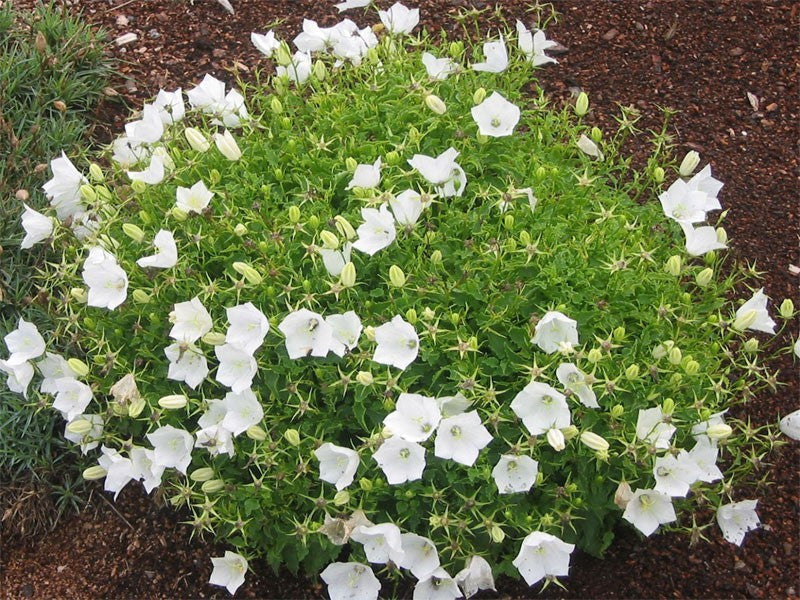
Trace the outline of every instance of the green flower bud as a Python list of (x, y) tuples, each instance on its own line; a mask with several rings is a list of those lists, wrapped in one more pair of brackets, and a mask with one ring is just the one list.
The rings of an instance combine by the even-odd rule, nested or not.
[(189, 127), (184, 130), (184, 134), (187, 141), (192, 149), (199, 152), (206, 152), (210, 147), (210, 142), (197, 128)]
[(449, 53), (452, 58), (459, 58), (463, 54), (464, 50), (464, 42), (460, 41), (454, 41), (450, 42), (449, 47)]
[(145, 236), (143, 230), (136, 225), (131, 223), (124, 223), (122, 226), (122, 230), (125, 235), (131, 239), (138, 243), (142, 242)]
[(263, 278), (258, 271), (246, 263), (238, 261), (232, 264), (233, 269), (240, 274), (250, 283), (254, 285), (258, 285), (263, 282)]
[(281, 42), (277, 49), (275, 51), (274, 57), (277, 63), (282, 66), (289, 66), (292, 62), (292, 57), (290, 49), (286, 42)]
[(284, 174), (283, 170), (279, 167), (277, 167), (273, 169), (273, 174), (276, 180), (279, 181), (283, 181), (284, 179)]
[(425, 98), (425, 103), (428, 108), (435, 113), (439, 115), (445, 114), (447, 110), (446, 104), (437, 96), (433, 94), (428, 94)]
[(244, 224), (240, 223), (234, 227), (234, 234), (240, 237), (244, 236), (248, 233), (248, 229)]
[(478, 87), (473, 94), (473, 100), (474, 104), (481, 104), (485, 100), (487, 93), (483, 87)]
[[(82, 360), (75, 358), (70, 358), (67, 362), (70, 369), (74, 372), (77, 377), (85, 377), (89, 372), (89, 367)], [(103, 361), (105, 364), (105, 359), (103, 356)]]
[(794, 306), (793, 301), (789, 298), (784, 299), (779, 308), (779, 312), (780, 316), (784, 319), (791, 319), (794, 314)]
[(411, 144), (418, 144), (422, 137), (420, 131), (416, 127), (412, 126), (409, 130), (409, 140)]
[(596, 143), (599, 143), (602, 139), (602, 135), (603, 137), (602, 131), (596, 126), (591, 129), (590, 135), (591, 139)]
[(315, 230), (319, 227), (320, 221), (319, 217), (316, 215), (311, 215), (308, 219), (308, 224), (311, 229)]
[(558, 452), (564, 450), (566, 446), (565, 441), (565, 437), (563, 433), (559, 430), (555, 428), (552, 428), (547, 431), (546, 438), (547, 442), (552, 448)]
[(624, 326), (619, 326), (614, 329), (612, 334), (615, 341), (622, 342), (625, 338), (626, 334), (626, 330)]
[(225, 485), (224, 480), (220, 479), (213, 479), (203, 482), (201, 488), (202, 492), (206, 494), (213, 494), (218, 492), (224, 489)]
[(530, 245), (532, 240), (530, 235), (527, 231), (523, 230), (519, 235), (519, 239), (521, 244), (525, 246), (526, 246)]
[(678, 386), (682, 384), (683, 380), (683, 377), (681, 373), (673, 373), (670, 377), (670, 384), (674, 386)]
[(405, 316), (407, 321), (412, 325), (416, 323), (418, 319), (417, 311), (413, 308), (411, 308), (406, 311)]
[(619, 404), (612, 406), (610, 413), (613, 418), (620, 418), (624, 413), (624, 406)]
[(544, 166), (540, 166), (535, 170), (534, 174), (537, 180), (543, 180), (547, 175), (547, 170)]
[(438, 264), (442, 262), (442, 255), (441, 251), (437, 249), (432, 252), (430, 257), (430, 261), (435, 264)]
[(476, 139), (479, 144), (484, 144), (488, 143), (489, 139), (489, 137), (479, 132), (476, 135)]
[(78, 287), (70, 289), (70, 296), (76, 300), (81, 303), (86, 303), (88, 299), (87, 291), (83, 288), (76, 288)]
[(94, 162), (89, 165), (89, 170), (90, 176), (95, 183), (103, 182), (105, 178), (102, 170), (100, 166)]
[(652, 355), (656, 360), (660, 360), (660, 359), (665, 357), (668, 353), (668, 349), (662, 344), (659, 344), (654, 347), (652, 351)]
[(202, 467), (195, 470), (190, 473), (189, 477), (192, 481), (199, 482), (205, 482), (210, 480), (214, 477), (215, 473), (213, 469), (209, 467)]
[(366, 478), (363, 478), (359, 479), (359, 485), (362, 490), (368, 492), (372, 490), (373, 488), (373, 484), (371, 480)]
[(317, 60), (314, 64), (313, 69), (313, 74), (316, 79), (321, 82), (327, 78), (328, 71), (326, 66), (321, 60)]
[(128, 406), (127, 412), (129, 417), (134, 419), (138, 417), (143, 411), (146, 405), (146, 401), (140, 397), (133, 400)]
[(640, 369), (638, 364), (633, 364), (628, 366), (625, 371), (625, 378), (632, 381), (638, 378), (640, 373)]
[(339, 247), (339, 240), (337, 236), (331, 232), (326, 230), (324, 230), (320, 233), (320, 237), (324, 248), (334, 250)]
[(576, 100), (575, 107), (575, 111), (576, 115), (580, 117), (585, 115), (588, 111), (589, 107), (589, 100), (588, 95), (584, 92), (580, 92)]
[(721, 226), (716, 228), (717, 241), (722, 244), (726, 244), (728, 240), (728, 236), (726, 230)]
[(490, 529), (490, 535), (493, 542), (498, 543), (502, 543), (506, 536), (506, 535), (500, 526), (496, 524), (493, 524)]
[(348, 240), (354, 239), (357, 235), (354, 229), (347, 219), (340, 215), (337, 215), (334, 220), (338, 233), (344, 237)]
[(700, 155), (695, 151), (689, 151), (684, 157), (679, 168), (679, 175), (683, 178), (689, 178), (700, 162)]
[(398, 152), (393, 150), (386, 153), (386, 165), (396, 165), (400, 163), (400, 156)]
[(511, 230), (513, 229), (515, 220), (513, 215), (511, 214), (506, 214), (504, 217), (504, 226), (507, 230)]
[(344, 265), (340, 274), (340, 282), (343, 287), (348, 288), (353, 287), (356, 282), (356, 270), (355, 265), (351, 262), (349, 262)]
[(295, 205), (293, 205), (288, 208), (288, 213), (289, 221), (294, 224), (298, 223), (300, 221), (301, 215), (299, 207)]
[(602, 437), (590, 431), (583, 431), (580, 436), (580, 441), (589, 448), (596, 451), (607, 451), (609, 448), (609, 442)]
[(83, 436), (90, 432), (92, 428), (92, 424), (89, 420), (85, 419), (77, 419), (67, 424), (66, 430), (71, 433), (76, 435)]
[(671, 398), (666, 398), (662, 403), (662, 413), (669, 415), (674, 412), (675, 404), (674, 400)]
[(710, 425), (706, 431), (706, 435), (712, 440), (721, 440), (731, 436), (733, 432), (732, 428), (728, 425), (723, 423), (717, 423), (719, 424)]
[(174, 394), (172, 395), (164, 396), (158, 400), (158, 405), (162, 408), (169, 410), (177, 410), (187, 406), (188, 400), (186, 396), (182, 394)]
[(221, 176), (220, 172), (216, 169), (212, 169), (209, 173), (209, 180), (212, 185), (214, 185), (218, 184), (221, 180)]
[(213, 346), (220, 346), (226, 343), (226, 336), (220, 332), (211, 331), (205, 334), (201, 338), (203, 342)]
[(739, 331), (743, 331), (750, 327), (755, 322), (757, 318), (757, 314), (756, 310), (750, 310), (736, 318), (733, 324), (733, 328)]
[(291, 428), (284, 431), (284, 437), (290, 444), (294, 446), (298, 446), (301, 442), (299, 432), (295, 429)]
[(587, 358), (591, 363), (595, 364), (600, 361), (603, 357), (602, 351), (596, 348), (592, 348), (587, 354)]
[(335, 506), (342, 506), (347, 504), (350, 500), (350, 493), (346, 490), (341, 490), (336, 493), (334, 497), (333, 502)]
[(80, 187), (80, 191), (81, 197), (90, 203), (94, 203), (97, 199), (97, 195), (94, 189), (91, 185), (87, 184), (82, 184)]
[(284, 109), (281, 102), (278, 97), (273, 97), (270, 102), (270, 107), (272, 112), (277, 115), (282, 114)]
[(689, 375), (694, 375), (698, 373), (700, 369), (700, 364), (695, 360), (688, 360), (685, 365), (684, 368), (685, 373)]
[(655, 167), (653, 170), (653, 178), (656, 183), (662, 183), (665, 179), (665, 172), (663, 168), (659, 167)]
[(359, 371), (355, 377), (356, 381), (362, 385), (367, 386), (371, 385), (374, 381), (373, 375), (367, 371)]
[(702, 288), (706, 287), (709, 284), (713, 277), (714, 273), (713, 269), (707, 267), (701, 271), (696, 275), (695, 280), (698, 286)]
[(406, 281), (405, 275), (401, 268), (396, 265), (392, 265), (389, 270), (389, 278), (392, 286), (399, 288), (403, 287)]
[(564, 436), (564, 440), (570, 440), (580, 433), (579, 429), (574, 425), (568, 425), (562, 428), (561, 432)]
[(674, 346), (669, 350), (668, 359), (671, 364), (675, 365), (679, 365), (682, 361), (682, 352), (678, 347)]
[(134, 180), (130, 185), (132, 190), (136, 193), (140, 194), (144, 192), (147, 188), (147, 184), (140, 180)]
[(256, 425), (253, 425), (247, 428), (246, 433), (247, 437), (253, 440), (258, 441), (262, 441), (266, 440), (267, 436), (266, 432), (260, 427)]
[(750, 353), (757, 352), (759, 347), (759, 340), (755, 338), (750, 338), (744, 343), (743, 347), (745, 351)]
[(174, 206), (170, 211), (173, 218), (180, 222), (186, 221), (188, 214), (183, 210), (176, 206)]
[(364, 328), (364, 334), (369, 341), (374, 342), (375, 340), (375, 331), (374, 327), (370, 326), (368, 326)]
[(449, 316), (449, 320), (453, 325), (457, 325), (459, 323), (460, 319), (460, 315), (456, 312), (452, 312)]
[(681, 257), (677, 255), (673, 255), (669, 257), (666, 263), (665, 268), (667, 272), (674, 276), (679, 276), (681, 271)]
[(98, 465), (94, 465), (96, 466), (89, 467), (83, 471), (82, 476), (84, 480), (89, 481), (98, 480), (103, 478), (107, 475), (107, 471), (102, 467)]

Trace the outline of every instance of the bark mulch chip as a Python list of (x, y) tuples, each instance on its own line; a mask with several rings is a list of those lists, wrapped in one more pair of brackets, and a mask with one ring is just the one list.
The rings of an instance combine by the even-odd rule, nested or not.
[[(659, 129), (662, 106), (679, 110), (670, 125), (679, 152), (696, 149), (725, 184), (720, 201), (730, 212), (725, 222), (736, 259), (753, 263), (764, 274), (765, 291), (773, 300), (773, 311), (782, 298), (791, 297), (799, 307), (798, 278), (788, 267), (799, 264), (800, 218), (797, 145), (800, 134), (798, 23), (799, 3), (787, 0), (698, 0), (681, 2), (661, 0), (560, 0), (554, 3), (561, 16), (547, 28), (547, 36), (561, 43), (557, 64), (539, 69), (540, 83), (555, 103), (567, 102), (580, 89), (590, 94), (592, 122), (609, 132), (621, 106), (634, 106), (641, 114), (640, 129)], [(565, 590), (551, 585), (542, 596), (573, 598), (794, 598), (800, 590), (798, 523), (800, 511), (799, 447), (796, 443), (782, 447), (767, 458), (773, 485), (754, 491), (743, 490), (736, 498), (758, 497), (762, 528), (749, 534), (741, 548), (726, 543), (714, 526), (703, 532), (710, 539), (692, 546), (686, 537), (665, 534), (642, 540), (630, 527), (621, 527), (604, 561), (576, 553)], [(114, 504), (99, 499), (92, 510), (62, 523), (54, 532), (28, 545), (7, 540), (3, 547), (0, 586), (4, 598), (190, 598), (229, 597), (226, 591), (207, 585), (211, 555), (221, 555), (225, 547), (190, 538), (190, 529), (171, 511), (159, 508), (131, 485)], [(108, 125), (96, 133), (103, 140), (121, 132), (129, 107), (136, 108), (160, 89), (191, 88), (207, 71), (231, 83), (235, 71), (246, 80), (261, 61), (248, 36), (280, 21), (280, 35), (289, 40), (299, 31), (303, 16), (328, 25), (340, 20), (331, 2), (313, 0), (232, 0), (237, 14), (230, 16), (213, 0), (64, 1), (114, 38), (134, 32), (138, 39), (113, 49), (122, 61), (115, 87), (121, 96), (109, 99), (101, 112)], [(797, 365), (788, 355), (770, 365), (785, 385), (736, 409), (735, 414), (761, 425), (800, 407)], [(237, 596), (268, 598), (317, 598), (325, 595), (322, 585), (282, 573), (276, 575), (258, 562)], [(491, 2), (456, 0), (408, 0), (421, 9), (422, 25), (432, 31), (444, 28), (455, 35), (460, 29), (452, 18), (466, 8), (488, 9), (480, 16), (486, 25), (496, 25)], [(508, 0), (500, 3), (506, 20), (520, 19), (531, 25), (530, 2)], [(499, 581), (500, 598), (534, 597), (539, 592), (514, 581)], [(635, 156), (646, 155), (646, 138), (633, 140), (629, 151)], [(343, 14), (366, 25), (360, 10)], [(16, 6), (31, 6), (31, 0), (17, 0)]]

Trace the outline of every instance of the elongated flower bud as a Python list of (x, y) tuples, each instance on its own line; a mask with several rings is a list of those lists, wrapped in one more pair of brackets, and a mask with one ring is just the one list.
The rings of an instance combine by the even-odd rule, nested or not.
[(707, 267), (701, 271), (696, 275), (695, 280), (698, 286), (702, 288), (708, 285), (712, 279), (714, 274), (713, 269)]
[(786, 319), (790, 319), (794, 314), (794, 306), (793, 301), (789, 298), (784, 299), (779, 308), (779, 313), (782, 318)]
[(743, 347), (746, 352), (752, 353), (757, 351), (759, 347), (759, 340), (755, 338), (750, 338), (744, 343)]
[(70, 288), (70, 296), (79, 302), (86, 303), (88, 299), (87, 291), (83, 288), (76, 288)]
[(333, 503), (337, 506), (342, 506), (347, 504), (350, 500), (350, 493), (346, 490), (339, 490), (334, 496)]
[(206, 481), (202, 484), (201, 489), (205, 494), (211, 494), (216, 493), (222, 490), (225, 486), (224, 480), (220, 479), (213, 479)]
[(628, 366), (625, 371), (625, 378), (632, 381), (638, 378), (640, 371), (639, 364), (633, 364)]
[(83, 479), (87, 481), (98, 480), (103, 478), (107, 475), (107, 471), (102, 467), (98, 465), (95, 465), (84, 470), (82, 474)]
[(717, 241), (722, 244), (727, 244), (728, 238), (727, 231), (721, 226), (716, 228), (715, 232), (716, 232)]
[(277, 63), (282, 66), (287, 66), (291, 64), (292, 60), (290, 48), (286, 42), (282, 41), (276, 50), (274, 56)]
[(189, 127), (184, 130), (184, 135), (191, 148), (199, 152), (206, 152), (210, 147), (210, 143), (206, 137), (197, 129), (192, 127)]
[(552, 428), (547, 431), (546, 438), (548, 443), (554, 450), (559, 451), (564, 450), (566, 446), (565, 441), (564, 434), (559, 430), (555, 428)]
[(158, 405), (164, 409), (173, 410), (177, 410), (183, 408), (187, 405), (188, 401), (187, 396), (180, 394), (175, 394), (162, 397), (158, 401)]
[(355, 230), (352, 226), (347, 219), (340, 215), (333, 218), (338, 232), (348, 240), (354, 239), (357, 235)]
[(490, 534), (492, 541), (499, 544), (503, 542), (506, 536), (505, 532), (503, 530), (499, 525), (493, 524), (490, 529)]
[(589, 100), (588, 95), (584, 92), (580, 92), (576, 100), (575, 108), (575, 112), (577, 116), (583, 116), (588, 113), (589, 104)]
[(92, 424), (89, 420), (85, 419), (76, 419), (68, 424), (66, 428), (68, 432), (78, 435), (82, 436), (88, 433), (92, 428)]
[(244, 236), (248, 233), (248, 229), (244, 224), (240, 223), (234, 227), (234, 234), (240, 237)]
[(666, 263), (665, 268), (667, 272), (674, 276), (679, 276), (681, 271), (681, 257), (677, 255), (673, 255), (669, 257)]
[(599, 362), (602, 358), (602, 351), (596, 348), (592, 348), (587, 354), (587, 358), (592, 364)]
[(755, 322), (757, 318), (757, 314), (756, 310), (750, 310), (736, 318), (733, 324), (733, 328), (739, 331), (743, 331), (750, 327)]
[(680, 364), (682, 360), (682, 354), (681, 350), (677, 347), (672, 347), (668, 354), (668, 359), (671, 364), (676, 365)]
[(81, 197), (90, 203), (94, 203), (97, 199), (97, 195), (94, 189), (91, 185), (87, 184), (80, 185), (80, 191)]
[(136, 225), (131, 223), (124, 223), (122, 226), (122, 230), (125, 235), (136, 242), (140, 243), (144, 240), (145, 235), (142, 229)]
[(235, 161), (239, 160), (242, 155), (241, 151), (235, 140), (227, 129), (221, 134), (218, 133), (214, 134), (214, 140), (218, 149), (228, 160)]
[(715, 440), (719, 440), (724, 439), (732, 435), (733, 431), (729, 425), (722, 423), (711, 425), (706, 429), (706, 434), (710, 439)]
[(320, 237), (325, 248), (334, 250), (339, 247), (339, 240), (337, 236), (331, 232), (326, 230), (324, 230), (320, 233)]
[(430, 94), (425, 97), (425, 103), (427, 107), (435, 113), (441, 115), (445, 114), (447, 110), (446, 104), (437, 96), (433, 94)]
[(140, 304), (146, 304), (150, 302), (152, 298), (152, 296), (143, 290), (137, 289), (132, 292), (132, 297), (135, 303)]
[(322, 61), (318, 60), (313, 64), (313, 74), (316, 79), (321, 82), (325, 80), (327, 76), (328, 72), (326, 65)]
[(77, 377), (85, 377), (89, 372), (89, 367), (82, 360), (75, 358), (70, 358), (67, 362), (70, 369), (75, 373)]
[(405, 275), (401, 268), (396, 265), (392, 265), (389, 270), (389, 276), (391, 284), (395, 287), (400, 288), (404, 286), (406, 279)]
[(473, 94), (473, 101), (475, 105), (481, 104), (485, 100), (487, 93), (483, 87), (479, 87)]
[(356, 381), (362, 385), (367, 386), (371, 385), (374, 381), (373, 375), (367, 371), (359, 371), (355, 377)]
[(250, 283), (254, 285), (259, 285), (263, 280), (262, 276), (258, 272), (258, 271), (246, 263), (238, 261), (232, 264), (233, 269), (240, 274)]
[(300, 221), (301, 215), (299, 207), (295, 205), (293, 205), (288, 208), (288, 213), (289, 221), (294, 224), (298, 223)]
[(220, 332), (216, 332), (212, 331), (205, 334), (201, 338), (203, 342), (213, 346), (220, 346), (226, 343), (226, 335)]
[(583, 431), (580, 436), (580, 441), (589, 448), (596, 451), (607, 451), (610, 446), (607, 440), (600, 436), (590, 431)]
[(90, 176), (94, 182), (101, 182), (105, 180), (104, 174), (100, 166), (94, 162), (89, 165), (89, 170)]
[(134, 419), (138, 417), (143, 411), (146, 405), (146, 401), (140, 397), (133, 400), (128, 406), (127, 412), (129, 417)]
[(674, 411), (675, 403), (674, 399), (670, 398), (666, 398), (662, 403), (662, 412), (667, 415), (671, 415)]
[(661, 167), (655, 167), (653, 171), (653, 180), (657, 183), (662, 183), (665, 179), (665, 170)]
[(247, 437), (256, 441), (262, 441), (266, 440), (267, 436), (266, 432), (260, 427), (256, 425), (253, 425), (247, 428), (246, 433)]
[(283, 106), (281, 102), (277, 97), (273, 97), (270, 103), (271, 110), (275, 114), (279, 114), (283, 113)]
[(301, 442), (299, 432), (295, 429), (291, 428), (284, 431), (284, 437), (290, 444), (294, 446), (298, 446)]
[(679, 168), (679, 175), (684, 178), (689, 178), (700, 162), (700, 155), (695, 151), (689, 151), (684, 157)]
[(353, 287), (356, 282), (356, 272), (355, 265), (351, 262), (349, 262), (344, 265), (340, 274), (340, 281), (342, 285), (347, 288)]
[(205, 482), (210, 480), (214, 477), (215, 473), (213, 469), (209, 467), (202, 467), (195, 470), (190, 473), (189, 477), (192, 481), (201, 482)]
[(358, 166), (358, 163), (355, 158), (351, 157), (347, 157), (345, 161), (345, 163), (347, 170), (352, 172), (355, 171)]

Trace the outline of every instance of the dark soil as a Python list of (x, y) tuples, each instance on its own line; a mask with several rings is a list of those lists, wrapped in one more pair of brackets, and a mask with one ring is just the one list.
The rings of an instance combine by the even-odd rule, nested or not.
[[(798, 64), (798, 3), (787, 0), (650, 1), (638, 0), (558, 0), (559, 21), (548, 28), (548, 35), (568, 48), (556, 64), (540, 69), (541, 83), (556, 103), (566, 101), (578, 87), (590, 93), (593, 120), (607, 131), (614, 127), (619, 104), (641, 110), (641, 129), (660, 128), (662, 106), (680, 110), (671, 123), (679, 154), (695, 148), (725, 184), (720, 201), (730, 211), (726, 223), (735, 256), (764, 270), (766, 292), (775, 302), (791, 296), (799, 307), (798, 277), (789, 271), (790, 264), (799, 264), (800, 210), (798, 203)], [(710, 541), (691, 546), (687, 537), (663, 535), (643, 540), (629, 527), (622, 527), (604, 561), (578, 554), (574, 559), (566, 591), (550, 586), (544, 597), (609, 598), (775, 598), (798, 597), (800, 577), (798, 445), (794, 442), (769, 455), (772, 486), (754, 491), (763, 528), (749, 534), (741, 549), (726, 543), (714, 528), (704, 531)], [(122, 598), (227, 597), (226, 591), (206, 585), (211, 567), (208, 557), (224, 549), (195, 539), (170, 511), (158, 508), (138, 490), (125, 489), (116, 505), (98, 499), (92, 511), (68, 521), (33, 545), (5, 542), (0, 587), (6, 598)], [(332, 2), (304, 0), (232, 0), (238, 12), (230, 17), (212, 0), (175, 0), (91, 1), (66, 3), (115, 36), (134, 31), (140, 39), (114, 51), (124, 61), (116, 87), (121, 96), (109, 99), (102, 115), (113, 126), (99, 137), (119, 133), (127, 113), (120, 99), (135, 108), (161, 88), (191, 87), (206, 71), (232, 81), (231, 70), (247, 79), (260, 58), (249, 42), (249, 32), (283, 18), (281, 37), (292, 38), (305, 15), (329, 25), (339, 19)], [(751, 401), (737, 412), (761, 425), (800, 407), (798, 369), (787, 354), (770, 365), (787, 385)], [(275, 575), (258, 563), (237, 595), (267, 598), (305, 598), (325, 595), (321, 586), (284, 573)], [(407, 2), (420, 7), (425, 27), (457, 31), (453, 18), (463, 6), (487, 7), (489, 2), (454, 0)], [(533, 597), (537, 593), (516, 582), (500, 581), (500, 597)], [(525, 12), (530, 2), (507, 0), (501, 3), (505, 17), (530, 21)], [(646, 150), (644, 137), (630, 147), (635, 155)], [(748, 92), (758, 98), (757, 110), (748, 100)], [(359, 10), (348, 15), (364, 25)]]

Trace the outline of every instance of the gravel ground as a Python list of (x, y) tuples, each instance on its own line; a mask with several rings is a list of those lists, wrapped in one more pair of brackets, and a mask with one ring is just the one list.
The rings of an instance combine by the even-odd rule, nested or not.
[[(579, 88), (590, 93), (592, 118), (601, 128), (612, 129), (619, 104), (640, 109), (642, 129), (660, 127), (660, 107), (679, 109), (671, 127), (680, 151), (697, 149), (725, 184), (720, 200), (730, 211), (726, 224), (736, 258), (755, 263), (765, 274), (766, 293), (775, 300), (791, 296), (799, 307), (798, 278), (789, 271), (790, 264), (799, 264), (800, 212), (798, 205), (798, 66), (800, 59), (797, 40), (799, 3), (786, 0), (652, 0), (557, 0), (558, 22), (548, 27), (548, 36), (564, 45), (559, 62), (540, 71), (542, 85), (556, 103), (565, 101)], [(0, 586), (4, 598), (122, 598), (227, 597), (227, 593), (206, 584), (210, 571), (209, 555), (222, 549), (189, 537), (189, 528), (134, 489), (127, 489), (114, 506), (101, 499), (84, 516), (66, 521), (52, 534), (29, 545), (7, 540), (3, 547)], [(762, 529), (750, 533), (741, 549), (726, 543), (716, 531), (709, 532), (710, 542), (690, 547), (687, 539), (671, 534), (644, 540), (624, 526), (604, 561), (577, 554), (564, 591), (552, 586), (543, 597), (608, 598), (792, 598), (798, 595), (800, 576), (798, 529), (800, 509), (799, 448), (793, 443), (770, 456), (772, 486), (758, 491)], [(111, 126), (95, 132), (101, 139), (121, 130), (127, 113), (123, 105), (137, 107), (161, 87), (191, 87), (206, 71), (231, 81), (231, 68), (246, 78), (260, 61), (249, 41), (249, 32), (283, 18), (280, 32), (295, 34), (304, 15), (329, 25), (339, 19), (331, 3), (306, 0), (233, 0), (237, 15), (229, 16), (212, 0), (196, 0), (194, 7), (181, 0), (87, 1), (66, 3), (116, 36), (131, 32), (139, 39), (114, 51), (124, 61), (115, 87), (122, 95), (107, 102), (102, 115)], [(798, 408), (798, 369), (788, 355), (770, 365), (788, 385), (747, 403), (746, 412), (757, 423), (774, 422), (777, 416)], [(273, 574), (258, 563), (238, 596), (269, 598), (315, 598), (324, 595), (320, 586), (285, 573)], [(424, 27), (456, 31), (452, 18), (463, 7), (485, 8), (489, 2), (453, 0), (409, 2), (420, 7)], [(515, 582), (500, 581), (500, 598), (523, 598), (537, 593)], [(501, 3), (506, 18), (524, 18), (530, 2), (507, 0)], [(644, 139), (629, 148), (635, 156), (645, 152)], [(488, 10), (483, 16), (486, 26), (494, 23)], [(358, 11), (349, 15), (360, 22)]]

